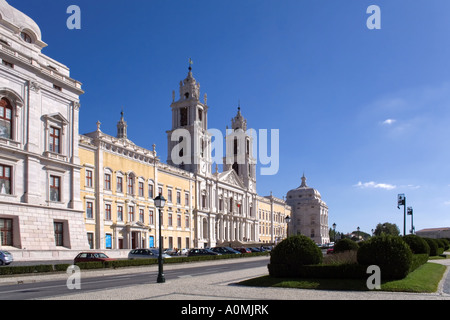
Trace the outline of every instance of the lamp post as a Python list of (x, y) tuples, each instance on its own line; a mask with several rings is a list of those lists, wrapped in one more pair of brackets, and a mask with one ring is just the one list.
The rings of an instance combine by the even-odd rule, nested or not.
[(158, 267), (158, 272), (157, 283), (163, 283), (165, 282), (165, 278), (163, 272), (162, 248), (162, 236), (161, 232), (162, 222), (162, 213), (161, 209), (165, 206), (166, 199), (161, 195), (163, 194), (159, 194), (154, 200), (155, 206), (158, 208), (159, 212), (159, 246)]
[(289, 237), (289, 225), (291, 221), (291, 220), (290, 216), (286, 216), (285, 220), (287, 225), (287, 230), (286, 234), (287, 232), (287, 237)]
[(411, 228), (410, 233), (413, 234), (414, 234), (415, 228), (414, 229), (413, 218), (413, 209), (412, 207), (408, 207), (407, 210), (407, 215), (410, 215), (411, 217)]
[(333, 223), (332, 227), (333, 225), (333, 242), (336, 242), (336, 231), (335, 230), (337, 225), (335, 224), (337, 223)]
[(399, 210), (401, 205), (402, 206), (404, 207), (404, 219), (403, 234), (405, 237), (406, 233), (406, 196), (403, 194), (398, 194), (398, 208)]

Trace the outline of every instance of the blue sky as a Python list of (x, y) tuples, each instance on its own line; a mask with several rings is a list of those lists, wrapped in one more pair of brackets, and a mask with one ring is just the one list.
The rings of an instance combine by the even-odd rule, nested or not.
[[(258, 194), (282, 197), (290, 190), (299, 186), (304, 171), (310, 186), (318, 189), (329, 208), (329, 224), (337, 223), (337, 231), (350, 232), (358, 227), (369, 233), (378, 223), (391, 222), (403, 229), (403, 211), (396, 208), (397, 193), (406, 193), (407, 205), (414, 208), (416, 229), (450, 226), (450, 82), (449, 1), (318, 0), (199, 0), (193, 1), (89, 0), (9, 0), (10, 4), (32, 17), (41, 27), (44, 41), (49, 44), (44, 53), (70, 67), (72, 77), (82, 82), (85, 93), (81, 98), (80, 133), (95, 131), (97, 119), (102, 122), (102, 131), (114, 135), (122, 106), (129, 126), (128, 137), (138, 145), (150, 149), (154, 142), (160, 157), (165, 162), (167, 154), (167, 139), (165, 131), (171, 128), (171, 93), (186, 76), (189, 57), (194, 61), (193, 74), (201, 86), (201, 94), (208, 93), (209, 127), (224, 130), (236, 113), (238, 101), (251, 129), (280, 129), (280, 170), (275, 176), (258, 176)], [(66, 8), (73, 3), (81, 8), (81, 30), (68, 30)], [(369, 30), (366, 25), (368, 6), (373, 4), (381, 7), (381, 30)]]

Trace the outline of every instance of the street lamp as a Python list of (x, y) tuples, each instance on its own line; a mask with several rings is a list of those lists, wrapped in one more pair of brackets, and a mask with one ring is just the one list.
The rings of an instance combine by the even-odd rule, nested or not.
[(159, 246), (158, 267), (158, 272), (157, 283), (163, 283), (165, 282), (165, 278), (163, 272), (162, 248), (162, 235), (161, 231), (162, 223), (162, 213), (161, 209), (165, 206), (166, 199), (163, 197), (161, 193), (154, 199), (155, 206), (158, 208), (159, 212)]
[(335, 224), (337, 223), (333, 223), (332, 227), (333, 225), (333, 242), (336, 242), (336, 231), (335, 230), (337, 225)]
[(407, 210), (407, 215), (410, 215), (411, 217), (411, 234), (414, 234), (415, 228), (414, 229), (413, 218), (413, 209), (412, 207), (408, 207)]
[(358, 242), (360, 239), (360, 228), (358, 225), (357, 229), (358, 235)]
[(289, 225), (291, 221), (291, 220), (290, 216), (286, 216), (285, 220), (287, 224), (287, 237), (289, 237)]

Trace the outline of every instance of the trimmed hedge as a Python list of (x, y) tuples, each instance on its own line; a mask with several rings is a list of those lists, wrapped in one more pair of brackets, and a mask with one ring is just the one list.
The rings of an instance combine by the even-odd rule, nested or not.
[(436, 240), (431, 238), (422, 238), (426, 241), (430, 248), (430, 251), (429, 255), (432, 256), (437, 256), (438, 254), (438, 244)]
[(346, 239), (342, 239), (337, 242), (334, 247), (334, 253), (337, 253), (346, 251), (357, 250), (359, 249), (359, 245), (354, 241), (350, 239), (344, 238)]
[(53, 266), (51, 265), (39, 265), (35, 266), (11, 266), (1, 267), (0, 270), (0, 275), (11, 275), (19, 274), (40, 273), (44, 273), (53, 272)]
[(401, 279), (407, 276), (410, 271), (412, 264), (412, 251), (406, 243), (400, 236), (383, 235), (374, 237), (373, 237), (363, 244), (358, 251), (357, 258), (359, 264), (368, 266), (371, 265), (376, 265), (380, 267), (383, 280), (384, 279)]
[(367, 266), (356, 264), (327, 265), (305, 265), (294, 268), (285, 264), (269, 264), (268, 267), (270, 276), (277, 278), (283, 278), (287, 277), (292, 278), (314, 278), (318, 279), (320, 278), (331, 279), (335, 278), (338, 279), (360, 279), (367, 278), (366, 269), (367, 271)]
[[(138, 266), (153, 265), (158, 263), (158, 259), (138, 259), (134, 260), (120, 260), (108, 261), (104, 263), (100, 262), (89, 262), (77, 263), (76, 266), (83, 270), (87, 270), (109, 268), (133, 267)], [(66, 272), (68, 267), (73, 264), (57, 264), (55, 265), (22, 266), (8, 266), (0, 267), (0, 275), (12, 275), (34, 273), (65, 272)], [(267, 252), (256, 252), (252, 253), (223, 255), (204, 256), (182, 257), (173, 257), (169, 259), (164, 259), (164, 264), (175, 263), (182, 263), (199, 261), (203, 261), (225, 259), (249, 257), (262, 256), (266, 256), (270, 254)]]
[(404, 236), (403, 235), (403, 240), (408, 244), (413, 254), (424, 254), (429, 255), (430, 253), (430, 247), (426, 241), (422, 238), (416, 235), (412, 234)]

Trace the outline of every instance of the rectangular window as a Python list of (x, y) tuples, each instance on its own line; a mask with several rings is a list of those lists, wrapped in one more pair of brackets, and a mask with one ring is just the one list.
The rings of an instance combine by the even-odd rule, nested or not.
[(111, 211), (111, 205), (109, 204), (105, 204), (105, 220), (111, 221), (112, 220)]
[(0, 137), (8, 139), (12, 139), (12, 107), (10, 103), (6, 98), (2, 98), (0, 101)]
[(123, 208), (122, 206), (118, 206), (117, 209), (117, 217), (118, 221), (123, 221)]
[(154, 186), (151, 184), (149, 184), (148, 187), (148, 197), (151, 199), (155, 198), (154, 197)]
[(12, 169), (10, 166), (1, 165), (0, 163), (0, 194), (12, 194), (12, 179), (11, 175)]
[(121, 193), (123, 193), (123, 178), (121, 177), (117, 177), (117, 188), (116, 192)]
[(92, 233), (87, 233), (87, 237), (89, 246), (90, 249), (94, 249), (94, 234)]
[(127, 221), (131, 222), (134, 221), (134, 207), (130, 206), (129, 209), (128, 214), (129, 216), (129, 220)]
[(172, 218), (173, 220), (172, 215), (173, 214), (169, 212), (168, 215), (168, 226), (172, 226), (173, 225), (173, 221)]
[(61, 200), (61, 188), (60, 186), (61, 182), (61, 178), (56, 176), (50, 176), (50, 201), (60, 202)]
[(111, 190), (111, 174), (105, 174), (104, 189), (107, 190)]
[(64, 241), (63, 232), (63, 223), (61, 222), (54, 222), (54, 227), (55, 245), (58, 246), (63, 246), (63, 239)]
[(93, 172), (90, 170), (86, 170), (86, 187), (92, 188), (93, 186)]
[(185, 206), (189, 206), (189, 194), (187, 193), (185, 193)]
[(50, 127), (49, 136), (49, 151), (56, 153), (60, 153), (60, 141), (61, 135), (60, 137), (61, 131), (61, 130), (57, 128), (53, 127)]
[(206, 195), (202, 195), (201, 197), (202, 201), (202, 208), (205, 209), (207, 208), (207, 199)]
[(153, 210), (149, 210), (149, 223), (150, 225), (154, 225), (154, 212)]
[(139, 182), (139, 197), (144, 197), (144, 184), (143, 182)]
[(139, 221), (143, 223), (144, 223), (144, 209), (139, 209)]
[(159, 195), (163, 195), (163, 188), (162, 187), (158, 187), (158, 191)]
[(168, 202), (171, 203), (172, 203), (172, 190), (168, 189)]
[(190, 223), (189, 223), (190, 221), (189, 216), (187, 213), (185, 216), (185, 228), (189, 228), (190, 227)]
[(128, 193), (129, 195), (133, 195), (134, 193), (134, 181), (133, 177), (128, 177)]
[(177, 192), (177, 204), (180, 205), (181, 205), (181, 194), (178, 190)]
[(13, 246), (13, 220), (11, 219), (0, 219), (0, 245), (7, 246)]
[(182, 217), (181, 219), (181, 214), (177, 214), (177, 227), (180, 228), (181, 228), (181, 227), (182, 222), (181, 224)]
[(86, 218), (91, 219), (93, 219), (93, 203), (91, 202), (87, 202), (86, 205)]

